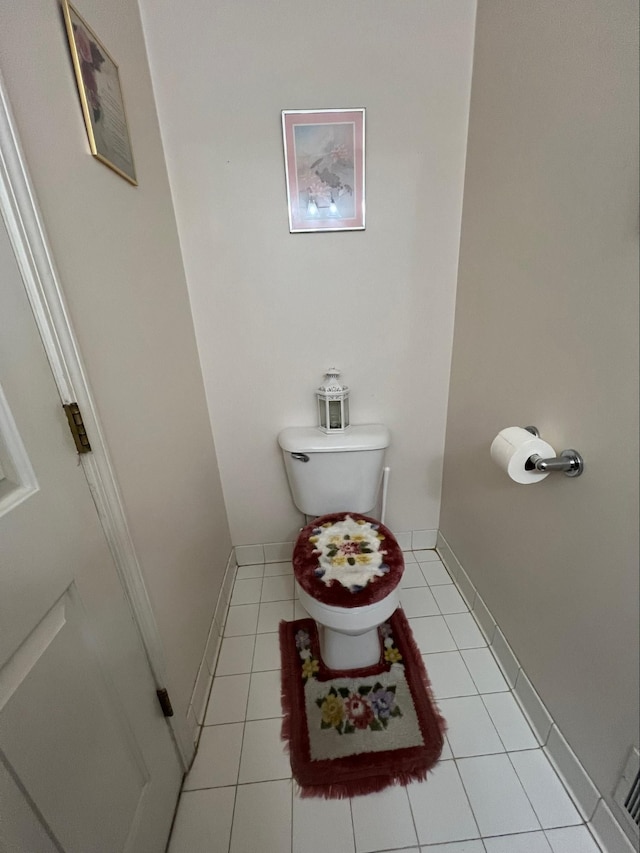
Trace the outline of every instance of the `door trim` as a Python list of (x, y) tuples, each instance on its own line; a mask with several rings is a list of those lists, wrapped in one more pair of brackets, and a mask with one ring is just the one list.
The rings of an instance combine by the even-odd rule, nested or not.
[[(4, 220), (36, 322), (62, 403), (77, 402), (82, 410), (85, 425), (91, 438), (92, 453), (79, 456), (117, 570), (136, 623), (157, 688), (167, 688), (165, 656), (157, 624), (129, 528), (120, 492), (63, 294), (41, 215), (20, 142), (3, 77), (0, 72), (0, 212)], [(182, 765), (187, 771), (196, 750), (186, 718), (178, 715), (167, 719)]]

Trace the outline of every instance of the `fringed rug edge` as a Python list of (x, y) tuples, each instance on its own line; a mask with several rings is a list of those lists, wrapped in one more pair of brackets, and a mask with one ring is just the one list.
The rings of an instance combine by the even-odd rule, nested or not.
[[(297, 779), (292, 742), (292, 738), (300, 735), (293, 732), (292, 720), (293, 712), (292, 704), (293, 698), (286, 689), (287, 683), (293, 684), (292, 679), (298, 678), (297, 661), (295, 668), (290, 655), (281, 655), (281, 703), (283, 714), (281, 728), (281, 738), (284, 742), (285, 751), (289, 754), (298, 795), (302, 798), (318, 797), (328, 799), (342, 799), (379, 792), (389, 787), (424, 781), (440, 759), (447, 727), (446, 721), (440, 713), (421, 654), (405, 615), (400, 608), (391, 616), (402, 623), (405, 652), (409, 653), (410, 662), (427, 696), (441, 740), (437, 753), (432, 756), (427, 763), (418, 768), (393, 771), (375, 776), (366, 776), (341, 782), (327, 782), (319, 784), (306, 784)], [(291, 622), (283, 620), (279, 625), (279, 638), (280, 650), (286, 644)], [(417, 704), (413, 689), (413, 684), (409, 682), (413, 700)], [(307, 620), (300, 619), (292, 621), (302, 622)]]

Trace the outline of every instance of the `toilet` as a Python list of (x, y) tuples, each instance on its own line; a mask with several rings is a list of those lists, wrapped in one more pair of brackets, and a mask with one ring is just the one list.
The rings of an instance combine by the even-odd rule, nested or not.
[(370, 515), (376, 505), (383, 474), (384, 453), (390, 442), (389, 429), (383, 425), (353, 425), (343, 432), (328, 434), (317, 428), (286, 428), (279, 433), (278, 438), (294, 503), (307, 517), (308, 522), (299, 535), (294, 548), (293, 563), (296, 587), (302, 605), (318, 625), (322, 658), (328, 668), (342, 670), (361, 669), (378, 663), (383, 653), (378, 627), (389, 618), (399, 605), (398, 589), (404, 568), (402, 551), (390, 530)]

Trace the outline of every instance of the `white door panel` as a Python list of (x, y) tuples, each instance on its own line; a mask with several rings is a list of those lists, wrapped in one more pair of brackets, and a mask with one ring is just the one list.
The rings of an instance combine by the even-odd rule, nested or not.
[(4, 764), (0, 760), (0, 801), (3, 818), (0, 822), (0, 853), (25, 853), (25, 851), (41, 853), (59, 853), (59, 849), (47, 833), (45, 828)]
[(166, 722), (161, 713), (140, 637), (110, 553), (69, 430), (66, 419), (3, 224), (0, 219), (0, 467), (4, 476), (0, 483), (0, 813), (0, 851), (86, 853), (162, 853), (181, 781), (181, 769)]
[[(45, 616), (0, 672), (0, 748), (15, 774), (37, 805), (51, 833), (66, 850), (116, 851), (125, 849), (149, 781), (149, 774), (123, 712), (95, 654), (87, 641), (88, 630), (76, 589), (72, 586)], [(96, 796), (95, 779), (100, 779), (100, 795)], [(50, 784), (52, 776), (60, 781), (54, 786)], [(99, 838), (94, 832), (100, 826)]]

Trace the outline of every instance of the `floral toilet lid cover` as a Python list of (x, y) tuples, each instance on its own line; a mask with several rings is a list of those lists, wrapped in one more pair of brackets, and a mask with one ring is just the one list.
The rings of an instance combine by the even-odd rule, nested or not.
[(375, 519), (355, 513), (342, 512), (321, 516), (302, 529), (295, 546), (293, 556), (294, 574), (301, 587), (317, 601), (336, 607), (359, 607), (372, 604), (385, 598), (400, 582), (404, 568), (402, 551), (390, 530)]

